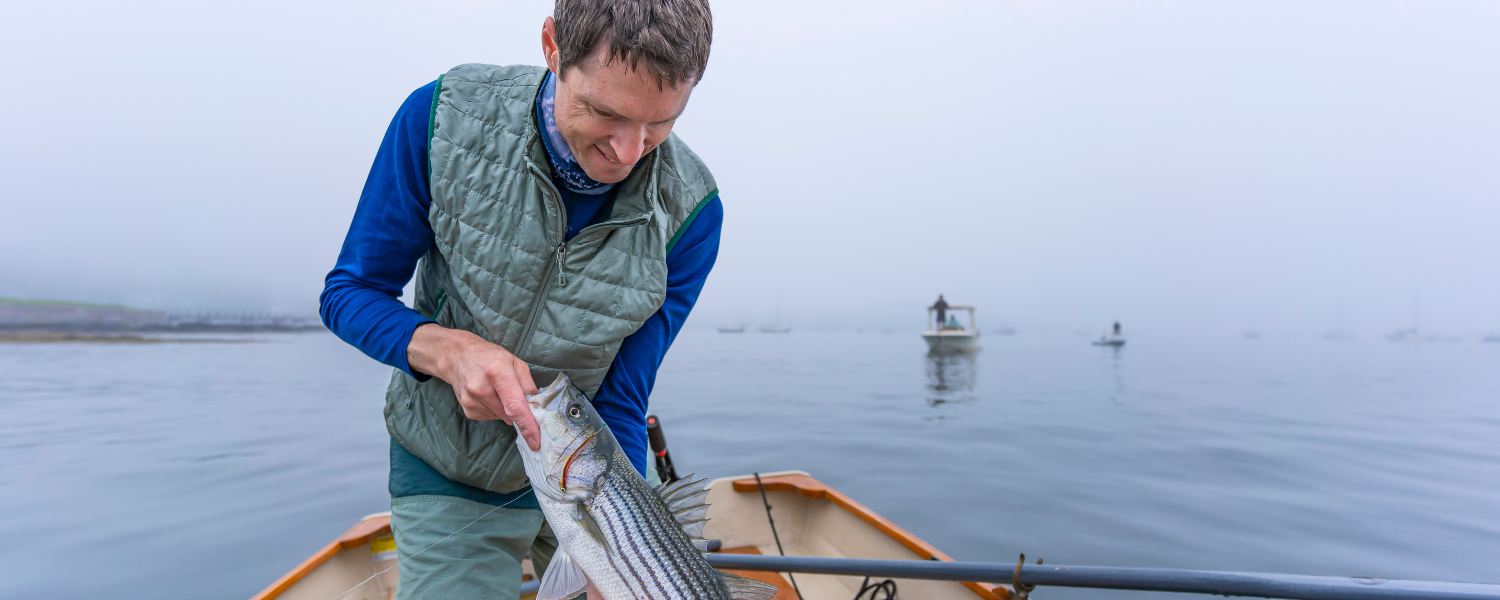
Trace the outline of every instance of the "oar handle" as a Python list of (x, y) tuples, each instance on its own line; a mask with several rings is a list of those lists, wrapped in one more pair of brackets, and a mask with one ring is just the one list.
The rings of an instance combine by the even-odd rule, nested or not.
[[(1255, 573), (1053, 565), (1022, 565), (1018, 582), (1030, 585), (1190, 593), (1306, 600), (1351, 600), (1384, 599), (1437, 600), (1500, 600), (1500, 585)], [(708, 554), (708, 562), (717, 568), (770, 572), (787, 572), (912, 579), (984, 582), (1011, 582), (1016, 565), (986, 563), (726, 554)]]

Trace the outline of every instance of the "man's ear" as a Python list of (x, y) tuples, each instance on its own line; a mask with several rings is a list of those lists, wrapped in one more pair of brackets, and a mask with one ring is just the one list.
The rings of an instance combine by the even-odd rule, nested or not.
[(548, 68), (554, 75), (560, 78), (560, 50), (556, 40), (555, 20), (550, 16), (545, 18), (542, 31), (542, 47), (544, 54), (544, 58)]

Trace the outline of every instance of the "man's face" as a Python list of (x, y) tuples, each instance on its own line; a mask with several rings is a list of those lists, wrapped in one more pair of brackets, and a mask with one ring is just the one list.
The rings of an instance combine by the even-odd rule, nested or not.
[(558, 128), (581, 167), (590, 178), (603, 183), (615, 183), (625, 179), (639, 160), (667, 138), (675, 121), (687, 104), (692, 88), (693, 81), (680, 81), (675, 88), (658, 82), (656, 78), (644, 69), (632, 70), (620, 60), (605, 64), (606, 49), (602, 48), (594, 57), (560, 74), (560, 56), (556, 42), (553, 19), (549, 16), (544, 23), (543, 47), (549, 69), (557, 76), (554, 113)]

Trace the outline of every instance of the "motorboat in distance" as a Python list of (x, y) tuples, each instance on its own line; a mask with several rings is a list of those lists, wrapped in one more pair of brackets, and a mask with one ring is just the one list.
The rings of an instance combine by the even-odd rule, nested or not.
[(744, 333), (747, 329), (747, 325), (743, 324), (739, 324), (737, 325), (723, 325), (718, 327), (718, 333)]
[[(932, 352), (974, 352), (982, 349), (979, 330), (976, 325), (973, 306), (949, 306), (940, 294), (938, 302), (928, 308), (928, 329), (921, 334)], [(968, 316), (967, 326), (957, 318), (958, 311), (966, 311)]]
[(1102, 335), (1100, 339), (1092, 341), (1093, 346), (1121, 347), (1125, 345), (1126, 341), (1121, 332), (1121, 325), (1116, 321), (1111, 334)]

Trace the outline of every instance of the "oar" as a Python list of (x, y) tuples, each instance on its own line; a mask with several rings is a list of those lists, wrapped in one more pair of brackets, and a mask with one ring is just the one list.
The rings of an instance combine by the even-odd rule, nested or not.
[(1398, 580), (1356, 577), (1336, 577), (1163, 569), (1043, 565), (1022, 565), (1017, 578), (1016, 565), (968, 562), (954, 562), (728, 554), (713, 553), (708, 555), (708, 562), (717, 568), (769, 572), (786, 572), (933, 580), (1010, 583), (1015, 579), (1024, 586), (1049, 586), (1190, 593), (1309, 600), (1407, 599), (1412, 600), (1500, 600), (1500, 585)]

